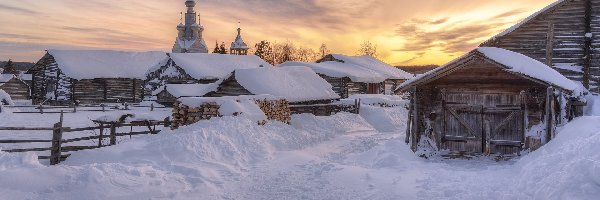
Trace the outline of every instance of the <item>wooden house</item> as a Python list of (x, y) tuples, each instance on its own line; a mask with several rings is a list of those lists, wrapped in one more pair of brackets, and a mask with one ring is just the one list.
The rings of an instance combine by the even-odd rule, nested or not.
[(168, 58), (165, 52), (129, 52), (98, 50), (49, 50), (29, 71), (32, 75), (32, 82), (31, 87), (33, 104), (45, 103), (61, 105), (75, 103), (91, 104), (125, 102), (141, 102), (145, 94), (143, 89), (146, 73), (150, 68), (163, 62)]
[[(210, 92), (204, 96), (209, 97), (240, 96), (247, 95), (270, 95), (283, 98), (290, 102), (290, 105), (318, 105), (331, 103), (341, 98), (332, 90), (332, 86), (308, 67), (298, 66), (294, 67), (269, 67), (245, 69), (238, 69), (228, 78), (224, 79), (214, 91)], [(313, 114), (327, 115), (331, 113), (320, 113), (319, 106), (310, 111)]]
[(404, 83), (398, 88), (397, 93), (410, 92), (411, 100), (407, 142), (411, 142), (411, 148), (416, 151), (421, 141), (432, 141), (434, 149), (480, 154), (509, 154), (518, 153), (525, 148), (535, 148), (531, 141), (545, 142), (553, 138), (556, 126), (568, 121), (571, 107), (578, 105), (570, 102), (576, 101), (581, 89), (577, 84), (544, 64), (521, 54), (497, 48), (481, 47), (445, 65)]
[(30, 98), (30, 94), (29, 85), (14, 75), (12, 74), (0, 74), (0, 90), (4, 90), (6, 93), (10, 95), (11, 99), (16, 100), (26, 100)]
[(523, 54), (551, 66), (569, 79), (579, 81), (587, 88), (594, 92), (599, 93), (600, 75), (600, 27), (597, 20), (600, 16), (600, 0), (558, 0), (527, 18), (521, 22), (481, 44), (482, 47), (498, 47)]
[(256, 68), (273, 66), (256, 56), (252, 55), (238, 55), (216, 54), (190, 53), (170, 53), (167, 61), (149, 70), (146, 76), (146, 93), (159, 93), (168, 84), (205, 84), (214, 83), (224, 78), (228, 77), (231, 73), (237, 69)]
[[(357, 66), (363, 68), (363, 70), (370, 71), (374, 78), (377, 76), (385, 78), (384, 81), (376, 83), (364, 82), (354, 82), (354, 81), (345, 87), (352, 91), (353, 89), (358, 94), (392, 94), (394, 89), (402, 83), (407, 80), (414, 77), (414, 75), (396, 68), (377, 59), (371, 56), (349, 56), (338, 54), (330, 54), (317, 61), (317, 63), (334, 62), (343, 63), (343, 65), (338, 65), (338, 70), (342, 71), (349, 70), (346, 68), (356, 68)], [(330, 77), (326, 77), (333, 82), (340, 82), (340, 80), (331, 79)], [(347, 78), (346, 81), (341, 81), (347, 84)], [(361, 75), (365, 77), (369, 75)]]
[(156, 93), (152, 95), (157, 97), (156, 102), (162, 105), (169, 106), (173, 106), (174, 103), (177, 102), (177, 99), (187, 97), (204, 97), (207, 93), (215, 91), (219, 83), (203, 84), (168, 84), (164, 86), (164, 87), (160, 89), (155, 91)]

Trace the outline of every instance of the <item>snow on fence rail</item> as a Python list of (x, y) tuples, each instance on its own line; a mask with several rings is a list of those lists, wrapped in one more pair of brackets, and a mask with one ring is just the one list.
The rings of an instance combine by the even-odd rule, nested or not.
[[(94, 149), (116, 145), (117, 137), (138, 135), (147, 134), (157, 134), (161, 131), (156, 129), (156, 126), (170, 127), (170, 121), (168, 117), (163, 121), (149, 120), (128, 122), (118, 121), (111, 122), (99, 121), (93, 121), (99, 125), (97, 126), (79, 128), (63, 127), (63, 116), (61, 113), (60, 121), (52, 127), (0, 127), (0, 131), (52, 131), (52, 139), (42, 140), (44, 139), (33, 139), (29, 140), (25, 139), (8, 139), (0, 140), (0, 144), (12, 144), (35, 143), (51, 143), (51, 147), (26, 148), (2, 150), (2, 151), (11, 153), (22, 152), (37, 152), (50, 151), (50, 156), (38, 156), (38, 159), (49, 159), (51, 165), (55, 165), (65, 160), (71, 154), (61, 154), (65, 153), (83, 150)], [(93, 131), (98, 129), (99, 135), (88, 136), (68, 139), (63, 139), (63, 134), (84, 131)], [(65, 144), (83, 141), (90, 141), (92, 140), (98, 140), (98, 145), (90, 146), (75, 146), (77, 145), (66, 146)], [(127, 133), (118, 133), (116, 129), (122, 127), (131, 127), (131, 131)], [(141, 127), (148, 128), (148, 131), (133, 131), (133, 127)], [(109, 139), (110, 143), (106, 145), (102, 143), (105, 138)], [(105, 136), (105, 129), (108, 129), (108, 131)]]

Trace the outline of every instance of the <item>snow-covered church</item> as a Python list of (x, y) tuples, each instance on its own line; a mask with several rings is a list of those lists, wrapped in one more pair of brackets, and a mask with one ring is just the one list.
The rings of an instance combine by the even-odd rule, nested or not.
[(187, 12), (185, 14), (185, 24), (182, 22), (177, 26), (178, 34), (173, 47), (172, 52), (175, 53), (208, 53), (208, 49), (206, 44), (203, 38), (203, 34), (204, 28), (201, 24), (199, 15), (197, 15), (194, 9), (197, 3), (193, 0), (186, 0), (185, 4), (187, 8)]

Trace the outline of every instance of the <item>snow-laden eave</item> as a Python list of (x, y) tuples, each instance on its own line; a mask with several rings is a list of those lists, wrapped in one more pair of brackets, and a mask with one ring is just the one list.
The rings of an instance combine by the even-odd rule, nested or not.
[(567, 3), (567, 0), (557, 0), (557, 1), (547, 6), (535, 13), (526, 18), (522, 21), (518, 23), (498, 34), (494, 36), (480, 45), (481, 46), (485, 46), (487, 43), (492, 42), (513, 32), (521, 27), (526, 24), (534, 20), (539, 17), (543, 14), (547, 12), (555, 9)]
[[(448, 74), (445, 73), (461, 68), (463, 64), (477, 57), (483, 58), (493, 63), (497, 66), (502, 67), (504, 71), (524, 78), (543, 85), (554, 87), (569, 93), (575, 93), (578, 88), (574, 82), (570, 82), (566, 83), (566, 81), (570, 81), (550, 67), (544, 65), (545, 69), (537, 69), (542, 73), (552, 70), (553, 71), (560, 75), (559, 80), (549, 79), (546, 77), (540, 78), (522, 71), (520, 71), (513, 66), (510, 66), (504, 63), (500, 60), (497, 60), (490, 56), (485, 54), (486, 50), (501, 50), (512, 53), (517, 54), (517, 53), (502, 49), (485, 47), (480, 47), (444, 65), (416, 77), (405, 82), (396, 88), (395, 92), (402, 91), (408, 91), (409, 88), (419, 85), (429, 83)], [(534, 60), (523, 55), (520, 57), (514, 57), (511, 59), (527, 59), (532, 61)], [(524, 67), (537, 67), (532, 65), (533, 66), (521, 66)]]

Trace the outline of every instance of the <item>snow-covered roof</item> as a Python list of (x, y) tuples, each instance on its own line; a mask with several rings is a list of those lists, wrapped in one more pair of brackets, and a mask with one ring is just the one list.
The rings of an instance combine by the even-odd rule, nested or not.
[(177, 98), (184, 97), (201, 97), (205, 95), (210, 92), (216, 91), (218, 87), (218, 84), (214, 83), (210, 84), (168, 84), (166, 85), (166, 89), (169, 93)]
[(405, 88), (416, 83), (434, 76), (439, 72), (444, 70), (451, 65), (477, 52), (482, 54), (484, 57), (500, 64), (507, 68), (504, 70), (535, 79), (557, 87), (572, 91), (577, 91), (579, 87), (574, 81), (570, 80), (552, 68), (534, 59), (519, 53), (495, 47), (479, 47), (471, 52), (456, 59), (445, 65), (430, 71), (405, 82), (398, 87), (398, 89)]
[(32, 74), (20, 74), (19, 77), (21, 80), (27, 81), (31, 81), (32, 79)]
[(165, 52), (129, 52), (105, 50), (48, 50), (48, 53), (53, 56), (62, 72), (68, 77), (79, 80), (83, 79), (106, 78), (131, 78), (144, 79), (148, 69), (163, 62), (168, 58)]
[(251, 55), (239, 55), (217, 54), (191, 53), (173, 53), (169, 55), (176, 65), (182, 68), (189, 75), (196, 79), (223, 79), (237, 69), (243, 69), (265, 67), (272, 67), (272, 66), (257, 56)]
[(338, 78), (349, 77), (353, 82), (372, 83), (380, 83), (386, 80), (387, 76), (366, 68), (350, 63), (346, 63), (330, 61), (318, 63), (294, 62), (292, 61), (280, 64), (278, 67), (303, 66), (309, 67), (310, 68), (317, 73), (331, 77)]
[(547, 11), (548, 11), (557, 7), (563, 3), (567, 1), (565, 0), (558, 0), (553, 3), (549, 5), (537, 12), (533, 14), (517, 24), (494, 36), (491, 40), (494, 40), (500, 37), (502, 37), (514, 31), (522, 26), (527, 23), (531, 21)]
[(294, 67), (269, 67), (249, 69), (241, 69), (235, 71), (235, 77), (238, 83), (253, 94), (266, 94), (283, 97), (292, 102), (298, 102), (318, 100), (323, 100), (336, 99), (341, 98), (332, 90), (332, 86), (313, 71), (310, 68), (302, 66), (296, 66)]
[(335, 59), (340, 60), (346, 63), (357, 65), (372, 70), (381, 74), (385, 75), (387, 79), (404, 79), (406, 80), (414, 77), (412, 74), (396, 68), (377, 59), (371, 56), (349, 56), (338, 54), (331, 54)]
[(0, 74), (0, 83), (4, 83), (9, 81), (13, 79), (14, 78), (16, 77), (12, 74)]

